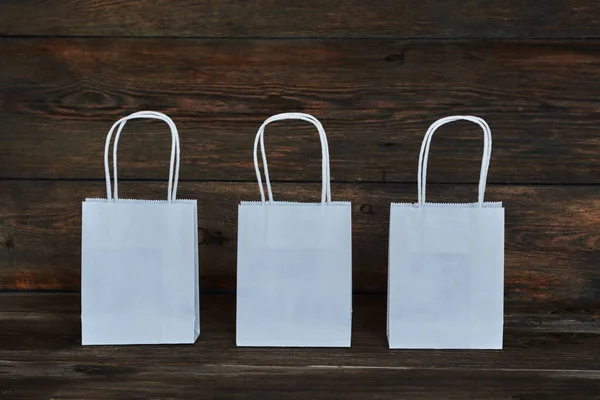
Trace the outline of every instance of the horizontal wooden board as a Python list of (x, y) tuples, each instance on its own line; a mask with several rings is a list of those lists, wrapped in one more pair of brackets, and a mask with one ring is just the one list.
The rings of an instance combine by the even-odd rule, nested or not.
[[(167, 112), (179, 125), (182, 145), (182, 180), (254, 180), (251, 151), (253, 138), (262, 120), (275, 113), (290, 111), (311, 112), (323, 121), (329, 137), (334, 182), (414, 182), (419, 149), (426, 128), (439, 117), (454, 114), (474, 114), (486, 118), (492, 129), (494, 144), (489, 181), (496, 183), (600, 183), (600, 146), (598, 100), (600, 92), (600, 41), (521, 42), (441, 42), (381, 40), (283, 40), (37, 39), (1, 39), (0, 44), (0, 178), (103, 178), (102, 156), (106, 132), (117, 118), (147, 108)], [(279, 123), (268, 129), (267, 147), (276, 180), (318, 181), (318, 144), (315, 133), (305, 124)], [(434, 142), (430, 171), (433, 181), (476, 182), (481, 152), (481, 136), (475, 127), (463, 123), (443, 128)], [(136, 122), (127, 128), (119, 150), (123, 178), (164, 179), (169, 144), (163, 124)]]
[[(411, 369), (346, 368), (301, 367), (295, 368), (240, 366), (198, 366), (194, 364), (164, 367), (149, 360), (145, 363), (122, 366), (117, 362), (108, 365), (91, 363), (79, 364), (54, 362), (50, 365), (28, 366), (21, 364), (16, 369), (10, 362), (6, 384), (0, 383), (0, 390), (5, 387), (6, 399), (70, 398), (101, 399), (113, 400), (139, 398), (211, 399), (215, 398), (258, 399), (339, 399), (361, 400), (366, 398), (389, 399), (485, 399), (494, 400), (517, 399), (597, 399), (600, 394), (597, 371), (556, 372), (527, 370), (523, 371), (510, 371)], [(30, 368), (22, 375), (25, 368)]]
[[(597, 298), (600, 293), (600, 221), (597, 211), (600, 207), (600, 186), (501, 186), (493, 185), (486, 191), (489, 201), (503, 201), (506, 207), (505, 266), (505, 297), (509, 299), (548, 301)], [(0, 181), (0, 245), (0, 289), (19, 290), (79, 290), (80, 279), (81, 201), (86, 197), (105, 197), (105, 182), (31, 181)], [(240, 200), (255, 200), (259, 198), (257, 185), (250, 183), (203, 182), (181, 182), (179, 198), (198, 198), (200, 271), (201, 287), (205, 290), (235, 290), (237, 208)], [(385, 292), (387, 285), (387, 262), (389, 202), (416, 201), (416, 184), (334, 184), (332, 188), (334, 200), (347, 200), (353, 202), (353, 287), (356, 292)], [(429, 185), (428, 192), (430, 201), (462, 202), (476, 199), (476, 185)], [(275, 199), (301, 201), (318, 200), (319, 184), (276, 183), (274, 187)], [(152, 182), (121, 182), (119, 196), (151, 199), (166, 198), (166, 185)]]
[(3, 322), (0, 332), (0, 393), (3, 399), (74, 398), (106, 399), (164, 397), (190, 398), (295, 399), (305, 398), (392, 399), (404, 398), (415, 399), (464, 398), (507, 399), (559, 398), (588, 399), (600, 395), (600, 363), (596, 350), (600, 344), (599, 303), (528, 304), (507, 302), (505, 315), (504, 346), (503, 351), (440, 351), (388, 350), (385, 335), (385, 296), (354, 296), (352, 349), (235, 348), (235, 295), (201, 295), (201, 335), (196, 344), (183, 346), (160, 346), (84, 347), (80, 345), (80, 299), (78, 295), (0, 294), (0, 317)]
[(379, 36), (432, 38), (496, 38), (541, 37), (564, 38), (599, 37), (600, 27), (598, 23), (600, 8), (597, 3), (589, 0), (553, 0), (528, 2), (493, 0), (449, 0), (442, 2), (433, 0), (392, 2), (384, 0), (350, 1), (332, 0), (328, 1), (306, 0), (300, 3), (284, 3), (274, 0), (262, 0), (247, 2), (232, 0), (201, 1), (193, 0), (173, 2), (168, 0), (107, 2), (103, 1), (47, 1), (41, 2), (14, 0), (2, 2), (0, 16), (0, 35), (147, 36), (259, 37), (352, 37)]

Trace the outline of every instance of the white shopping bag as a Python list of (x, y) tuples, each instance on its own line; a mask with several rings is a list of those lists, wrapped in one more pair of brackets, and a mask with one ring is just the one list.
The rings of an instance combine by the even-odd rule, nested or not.
[[(242, 202), (239, 206), (238, 240), (237, 301), (237, 326), (236, 339), (239, 346), (349, 347), (351, 342), (351, 202), (333, 202), (331, 198), (328, 145), (324, 129), (317, 119), (307, 114), (295, 113), (286, 113), (273, 116), (264, 122), (257, 133), (254, 145), (254, 162), (262, 201)], [(273, 200), (263, 138), (265, 127), (271, 122), (286, 119), (298, 119), (310, 122), (317, 127), (320, 136), (322, 149), (322, 190), (321, 203), (278, 202)], [(263, 164), (269, 200), (265, 200), (257, 156), (257, 148), (260, 140)]]
[[(391, 204), (389, 247), (388, 313), (387, 323), (389, 348), (478, 349), (502, 349), (503, 321), (504, 238), (504, 210), (501, 203), (484, 202), (484, 194), (491, 153), (492, 142), (490, 129), (484, 120), (469, 116), (455, 116), (441, 119), (433, 124), (425, 135), (419, 159), (418, 186), (418, 204)], [(449, 122), (465, 119), (478, 124), (484, 131), (484, 150), (480, 177), (478, 203), (425, 203), (426, 174), (429, 149), (432, 137), (437, 128)]]
[[(197, 200), (176, 200), (180, 154), (178, 133), (172, 119), (158, 112), (142, 111), (121, 119), (114, 124), (107, 136), (104, 156), (107, 192), (107, 199), (85, 199), (82, 208), (82, 273), (81, 279), (82, 315), (82, 344), (137, 344), (194, 343), (200, 333), (199, 316), (198, 249), (197, 232)], [(164, 120), (171, 129), (172, 143), (167, 200), (135, 200), (118, 198), (117, 173), (117, 146), (121, 132), (127, 121), (136, 118), (150, 118)], [(117, 127), (113, 153), (114, 195), (112, 194), (108, 158), (111, 136)]]

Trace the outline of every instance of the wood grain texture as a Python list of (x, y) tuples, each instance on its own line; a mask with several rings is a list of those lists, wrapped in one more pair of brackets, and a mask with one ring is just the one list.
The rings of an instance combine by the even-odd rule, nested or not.
[(443, 398), (528, 399), (547, 398), (591, 399), (600, 397), (600, 361), (596, 355), (600, 342), (600, 306), (597, 301), (590, 303), (535, 304), (511, 303), (506, 304), (504, 351), (418, 351), (388, 350), (385, 337), (385, 296), (362, 295), (353, 297), (353, 347), (349, 349), (235, 348), (235, 297), (231, 295), (201, 295), (202, 334), (195, 345), (171, 346), (81, 347), (80, 342), (79, 295), (0, 294), (0, 393), (3, 399), (62, 398), (110, 399), (133, 398), (209, 398), (276, 399), (324, 398), (432, 399)]
[[(496, 0), (304, 1), (293, 4), (274, 0), (148, 1), (0, 0), (0, 399), (76, 398), (97, 399), (183, 398), (290, 399), (600, 399), (600, 157), (600, 108), (600, 3), (588, 0), (506, 1)], [(160, 110), (172, 116), (180, 129), (182, 148), (180, 198), (198, 198), (202, 336), (194, 346), (81, 347), (79, 294), (39, 294), (34, 291), (76, 291), (80, 290), (81, 200), (104, 195), (102, 155), (106, 131), (117, 118), (142, 109)], [(323, 121), (330, 143), (334, 200), (352, 200), (353, 236), (353, 290), (353, 344), (351, 349), (235, 348), (235, 283), (237, 211), (238, 201), (258, 199), (250, 148), (257, 128), (267, 116), (288, 110), (312, 113)], [(388, 351), (385, 335), (389, 201), (415, 201), (418, 152), (424, 132), (435, 119), (452, 114), (474, 114), (487, 119), (495, 139), (486, 200), (503, 201), (506, 208), (505, 303), (504, 351)], [(318, 139), (309, 125), (291, 122), (268, 127), (267, 146), (276, 199), (309, 201), (318, 199), (320, 174)], [(475, 201), (482, 142), (477, 127), (459, 123), (442, 129), (434, 141), (429, 171), (431, 201)], [(169, 148), (165, 125), (136, 121), (127, 126), (119, 152), (120, 197), (165, 198)]]
[[(412, 182), (416, 174), (418, 151), (426, 128), (439, 117), (462, 113), (483, 116), (493, 129), (494, 145), (489, 183), (553, 184), (600, 183), (600, 147), (598, 101), (600, 93), (600, 41), (435, 42), (386, 40), (311, 40), (307, 41), (130, 39), (1, 39), (0, 78), (0, 178), (63, 178), (92, 179), (103, 178), (102, 157), (105, 134), (115, 119), (141, 109), (153, 109), (169, 113), (180, 127), (183, 154), (181, 178), (191, 180), (254, 180), (251, 151), (254, 134), (266, 117), (282, 111), (306, 111), (323, 120), (330, 142), (333, 181)], [(319, 181), (318, 144), (315, 133), (307, 125), (281, 122), (268, 129), (267, 145), (276, 180)], [(434, 143), (430, 169), (432, 180), (471, 183), (477, 181), (482, 136), (474, 126), (462, 123), (442, 128)], [(129, 126), (120, 146), (122, 177), (139, 179), (164, 179), (169, 149), (164, 125), (137, 121)]]
[(194, 0), (172, 2), (167, 0), (151, 1), (35, 1), (11, 0), (0, 3), (0, 35), (147, 36), (260, 37), (370, 37), (377, 36), (432, 38), (509, 38), (538, 37), (567, 38), (600, 37), (600, 26), (596, 17), (600, 12), (597, 2), (582, 0), (555, 0), (523, 2), (514, 0), (450, 0), (442, 2), (431, 0), (406, 0), (399, 2), (372, 0), (368, 2), (332, 0), (328, 1), (308, 0), (298, 3), (288, 3), (271, 0), (244, 2), (233, 0), (200, 1)]
[[(600, 222), (597, 211), (600, 207), (600, 188), (593, 186), (488, 186), (486, 200), (503, 201), (506, 208), (505, 267), (505, 294), (507, 299), (547, 301), (556, 300), (591, 300), (600, 296)], [(0, 242), (0, 289), (21, 290), (78, 290), (80, 281), (81, 201), (86, 197), (105, 197), (105, 182), (25, 181), (0, 181)], [(237, 206), (240, 200), (258, 200), (258, 190), (255, 183), (199, 182), (181, 182), (179, 198), (198, 198), (200, 275), (201, 288), (205, 290), (235, 290), (237, 222)], [(389, 202), (416, 201), (416, 184), (333, 184), (332, 189), (334, 200), (350, 200), (353, 204), (353, 287), (356, 292), (385, 292), (387, 285), (387, 262)], [(464, 202), (477, 197), (475, 185), (429, 185), (427, 198), (434, 201)], [(273, 187), (275, 198), (280, 200), (313, 201), (319, 199), (319, 184), (276, 183)], [(120, 186), (121, 197), (156, 199), (166, 197), (166, 183), (144, 182), (122, 182)]]

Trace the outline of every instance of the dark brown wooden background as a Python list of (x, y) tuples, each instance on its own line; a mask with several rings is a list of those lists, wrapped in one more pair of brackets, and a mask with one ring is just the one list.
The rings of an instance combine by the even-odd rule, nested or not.
[[(559, 392), (573, 395), (575, 387), (599, 377), (597, 361), (580, 366), (590, 374), (577, 375), (577, 361), (599, 350), (600, 311), (572, 304), (597, 304), (600, 292), (600, 2), (589, 0), (401, 0), (310, 0), (287, 2), (277, 0), (149, 1), (0, 1), (0, 292), (78, 292), (80, 283), (81, 201), (87, 197), (105, 197), (103, 161), (104, 138), (113, 121), (135, 111), (149, 109), (168, 113), (180, 129), (182, 152), (180, 197), (199, 199), (201, 289), (205, 292), (235, 292), (237, 203), (258, 198), (251, 153), (254, 136), (261, 122), (272, 114), (289, 111), (309, 112), (323, 121), (330, 142), (333, 199), (353, 201), (354, 292), (381, 295), (386, 290), (389, 202), (416, 200), (416, 176), (419, 147), (426, 128), (440, 116), (471, 113), (489, 121), (494, 143), (486, 200), (503, 201), (506, 209), (506, 286), (508, 343), (518, 350), (510, 356), (473, 358), (463, 368), (484, 367), (473, 375), (465, 369), (445, 376), (449, 386), (432, 390), (434, 397), (459, 397), (475, 386), (486, 389), (479, 397), (530, 399)], [(267, 145), (275, 193), (278, 199), (305, 200), (319, 198), (320, 151), (316, 134), (308, 124), (289, 122), (268, 127)], [(475, 200), (482, 143), (480, 131), (467, 123), (443, 127), (434, 140), (429, 170), (430, 198), (447, 201)], [(119, 147), (122, 197), (158, 198), (165, 197), (169, 149), (168, 131), (163, 123), (134, 121), (128, 125)], [(79, 356), (60, 352), (79, 335), (65, 329), (78, 326), (76, 317), (69, 313), (70, 325), (58, 324), (54, 313), (64, 312), (56, 298), (33, 294), (9, 305), (5, 315), (27, 319), (36, 311), (35, 300), (48, 303), (43, 314), (56, 335), (32, 346), (57, 348), (55, 369)], [(302, 392), (291, 392), (296, 366), (314, 363), (376, 365), (385, 354), (373, 355), (370, 343), (351, 358), (338, 359), (335, 352), (289, 359), (281, 352), (278, 391), (302, 398)], [(335, 382), (349, 389), (346, 398), (361, 398), (370, 386), (353, 386), (356, 375), (323, 375), (312, 369), (300, 371), (310, 382)], [(398, 370), (385, 365), (356, 376), (392, 390)], [(422, 388), (440, 376), (428, 371), (428, 361), (407, 355), (420, 369), (401, 377)], [(249, 366), (255, 362), (240, 355), (232, 374), (261, 377), (270, 371)], [(535, 385), (548, 374), (537, 369), (541, 364), (550, 369), (570, 368), (571, 372), (541, 389)], [(76, 378), (84, 374), (111, 378), (124, 370), (73, 369)], [(216, 371), (206, 369), (182, 376), (178, 388), (201, 374), (207, 386)], [(206, 363), (234, 363), (224, 355), (217, 355)], [(237, 397), (252, 397), (252, 387), (242, 386)], [(402, 387), (418, 398), (429, 398), (413, 387)], [(218, 351), (224, 339), (207, 333)], [(457, 365), (459, 357), (445, 359), (444, 369)], [(523, 376), (505, 369), (507, 365), (529, 371)], [(551, 364), (542, 353), (562, 352)], [(15, 321), (12, 339), (26, 329)], [(215, 395), (232, 392), (212, 386)], [(569, 339), (581, 345), (569, 352)], [(214, 329), (230, 333), (227, 323)], [(67, 298), (76, 311), (76, 296)], [(376, 344), (386, 348), (382, 335)], [(18, 349), (26, 344), (8, 341)], [(92, 392), (74, 392), (86, 398)], [(117, 392), (102, 392), (110, 399)]]
[[(234, 290), (237, 202), (258, 198), (251, 153), (253, 137), (260, 123), (271, 114), (288, 111), (308, 111), (322, 120), (330, 141), (334, 198), (352, 201), (354, 233), (354, 288), (356, 292), (384, 292), (386, 283), (389, 201), (415, 201), (418, 150), (426, 128), (440, 116), (465, 113), (484, 117), (492, 128), (494, 143), (487, 199), (506, 203), (506, 298), (532, 300), (595, 299), (600, 293), (600, 6), (590, 0), (534, 1), (524, 6), (518, 1), (307, 1), (286, 7), (278, 1), (162, 1), (146, 2), (2, 1), (0, 16), (0, 290), (79, 290), (81, 203), (85, 197), (104, 197), (103, 145), (106, 133), (113, 120), (143, 108), (167, 112), (180, 128), (182, 152), (180, 197), (198, 198), (202, 290)], [(267, 142), (276, 194), (280, 199), (303, 200), (319, 198), (319, 143), (309, 124), (291, 122), (271, 125)], [(475, 126), (459, 123), (443, 128), (434, 141), (430, 170), (431, 195), (446, 201), (474, 201), (481, 149), (481, 134)], [(168, 132), (162, 122), (130, 122), (119, 149), (123, 195), (145, 198), (165, 197), (169, 147)]]

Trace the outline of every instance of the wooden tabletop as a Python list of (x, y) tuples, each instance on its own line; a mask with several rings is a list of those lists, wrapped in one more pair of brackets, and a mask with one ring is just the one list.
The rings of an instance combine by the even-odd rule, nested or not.
[(80, 294), (34, 294), (2, 293), (0, 297), (0, 399), (76, 398), (95, 399), (171, 398), (302, 399), (306, 398), (389, 399), (479, 398), (484, 399), (536, 399), (540, 398), (581, 399), (600, 398), (600, 302), (563, 305), (506, 303), (504, 351), (488, 351), (388, 350), (385, 334), (385, 297), (380, 295), (355, 295), (354, 303), (352, 347), (348, 349), (260, 348), (236, 348), (235, 343), (235, 296), (231, 294), (206, 294), (201, 296), (201, 335), (195, 345), (129, 346), (80, 346)]

